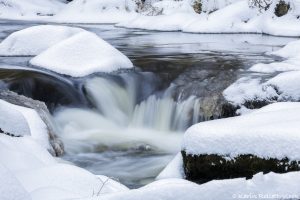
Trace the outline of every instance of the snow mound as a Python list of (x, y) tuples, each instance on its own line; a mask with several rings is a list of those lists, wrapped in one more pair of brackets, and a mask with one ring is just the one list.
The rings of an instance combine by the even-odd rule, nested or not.
[(262, 158), (275, 158), (282, 159), (286, 157), (292, 160), (300, 160), (300, 137), (299, 130), (300, 126), (299, 122), (300, 118), (300, 103), (285, 103), (275, 103), (258, 110), (242, 116), (232, 118), (224, 119), (201, 123), (193, 126), (187, 130), (184, 136), (182, 147), (188, 154), (197, 155), (215, 154), (224, 156), (235, 157), (239, 155), (243, 155), (252, 154)]
[(59, 42), (68, 38), (84, 30), (82, 29), (63, 26), (45, 25), (39, 25), (41, 26), (36, 26), (24, 29), (13, 33), (0, 43), (0, 55), (10, 56), (14, 56), (16, 55), (21, 56), (36, 55)]
[(51, 16), (58, 12), (65, 4), (61, 2), (63, 1), (57, 0), (1, 0), (0, 3), (0, 18), (15, 19), (35, 19), (41, 16)]
[(179, 179), (184, 177), (183, 163), (183, 159), (181, 153), (178, 153), (175, 157), (165, 168), (156, 178), (158, 180), (164, 179), (177, 178)]
[(2, 130), (17, 136), (22, 136), (26, 135), (31, 137), (35, 140), (46, 149), (50, 149), (49, 138), (47, 128), (45, 124), (39, 116), (35, 110), (11, 104), (5, 101), (0, 100), (0, 108), (2, 117), (0, 117), (1, 120), (0, 125), (0, 129), (4, 125)]
[(4, 132), (9, 134), (13, 134), (15, 136), (19, 136), (30, 135), (30, 129), (28, 125), (27, 121), (23, 115), (18, 111), (13, 108), (12, 107), (12, 106), (4, 101), (0, 100), (0, 114), (1, 112), (0, 119), (0, 129)]
[(26, 200), (31, 200), (29, 193), (26, 191), (14, 175), (4, 166), (3, 166), (1, 162), (0, 163), (0, 199), (3, 200), (21, 200), (19, 199)]
[(44, 146), (35, 139), (34, 135), (34, 131), (43, 133), (39, 128), (39, 121), (35, 121), (38, 116), (33, 114), (32, 110), (30, 109), (6, 103), (7, 108), (14, 109), (22, 113), (30, 126), (32, 136), (16, 137), (11, 137), (0, 133), (0, 200), (17, 200), (21, 199), (28, 200), (32, 199), (37, 200), (44, 199), (51, 200), (68, 199), (72, 198), (76, 199), (95, 196), (115, 192), (123, 192), (128, 190), (126, 187), (104, 176), (96, 176), (85, 170), (68, 164), (60, 164), (52, 157)]
[(263, 101), (267, 102), (282, 101), (300, 101), (300, 87), (298, 83), (300, 76), (300, 69), (299, 65), (300, 61), (300, 42), (299, 40), (288, 43), (285, 47), (273, 52), (267, 54), (279, 56), (288, 59), (281, 62), (275, 62), (268, 64), (259, 63), (251, 67), (248, 71), (264, 73), (269, 73), (282, 72), (274, 77), (269, 78), (269, 80), (263, 80), (263, 78), (257, 78), (245, 77), (240, 79), (228, 87), (223, 93), (224, 97), (230, 102), (235, 105), (241, 105), (248, 101)]
[[(265, 175), (261, 173), (255, 175), (253, 179), (247, 180), (243, 178), (224, 180), (215, 180), (205, 184), (199, 185), (185, 180), (177, 179), (169, 179), (157, 181), (139, 189), (124, 192), (105, 195), (101, 196), (101, 199), (106, 200), (120, 200), (118, 199), (127, 200), (151, 200), (155, 199), (168, 200), (180, 200), (184, 199), (193, 200), (220, 200), (220, 196), (222, 200), (243, 199), (247, 199), (251, 198), (256, 199), (299, 199), (300, 195), (300, 190), (298, 184), (300, 180), (300, 172), (291, 172), (293, 173), (281, 174), (270, 173)], [(86, 197), (81, 200), (88, 200)], [(100, 199), (95, 197), (93, 200)]]
[(103, 72), (108, 73), (119, 69), (126, 68), (132, 68), (133, 66), (132, 62), (124, 55), (116, 49), (93, 33), (87, 32), (82, 32), (51, 47), (37, 56), (30, 60), (30, 64), (50, 70), (58, 73), (76, 77), (86, 76), (87, 75), (98, 72)]
[(75, 0), (68, 4), (67, 4), (65, 8), (55, 16), (53, 20), (59, 22), (63, 22), (86, 23), (115, 23), (130, 19), (136, 16), (135, 9), (136, 5), (134, 0), (91, 0), (88, 1), (84, 0)]
[(285, 47), (284, 47), (280, 49), (277, 51), (269, 53), (271, 55), (279, 56), (288, 59), (282, 62), (276, 62), (268, 64), (262, 64), (262, 63), (255, 65), (250, 68), (250, 71), (266, 73), (270, 73), (288, 71), (296, 71), (300, 70), (299, 64), (300, 62), (300, 42), (299, 40), (288, 43)]

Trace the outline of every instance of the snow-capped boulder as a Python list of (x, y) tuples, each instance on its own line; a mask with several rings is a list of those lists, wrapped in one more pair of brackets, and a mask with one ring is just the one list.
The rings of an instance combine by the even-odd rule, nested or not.
[(0, 55), (9, 56), (21, 56), (36, 55), (40, 53), (50, 47), (80, 32), (84, 31), (83, 29), (63, 26), (49, 25), (40, 25), (31, 27), (15, 32), (10, 35), (0, 43)]
[(58, 73), (75, 77), (79, 77), (88, 75), (93, 73), (100, 72), (108, 73), (119, 69), (126, 68), (132, 68), (133, 66), (132, 62), (123, 54), (108, 43), (97, 36), (96, 34), (85, 31), (76, 35), (57, 44), (51, 47), (37, 56), (30, 60), (30, 64), (53, 71)]
[(46, 126), (39, 116), (34, 110), (27, 108), (11, 104), (5, 101), (0, 100), (0, 106), (1, 114), (0, 121), (1, 119), (0, 125), (1, 129), (9, 134), (16, 136), (23, 136), (25, 135), (33, 137), (36, 140), (43, 146), (47, 149), (50, 149), (50, 144), (49, 144), (47, 128)]
[[(1, 115), (6, 116), (10, 116), (10, 112), (23, 116), (23, 117), (28, 125), (29, 129), (29, 134), (24, 133), (19, 135), (12, 133), (8, 133), (7, 135), (23, 136), (26, 135), (31, 137), (35, 140), (52, 154), (58, 156), (63, 154), (64, 150), (63, 144), (57, 137), (57, 131), (53, 123), (49, 112), (46, 105), (42, 102), (25, 97), (26, 96), (19, 95), (13, 92), (4, 90), (4, 91), (0, 90), (0, 100), (6, 109), (5, 108), (6, 113), (2, 113)], [(0, 123), (8, 123), (7, 125), (12, 126), (10, 129), (11, 130), (17, 129), (13, 125), (17, 123), (9, 123), (9, 118), (3, 118), (4, 121)], [(15, 125), (17, 127), (21, 126), (22, 120), (17, 122), (21, 124)], [(24, 128), (23, 132), (27, 130)], [(3, 129), (2, 132), (6, 132)]]
[(214, 179), (221, 179), (237, 177), (244, 177), (251, 178), (256, 172), (268, 172), (272, 171), (282, 173), (291, 171), (300, 170), (300, 137), (299, 130), (300, 126), (299, 122), (300, 118), (300, 103), (276, 103), (242, 116), (200, 123), (189, 128), (185, 133), (182, 148), (182, 152), (185, 172), (188, 179), (197, 181), (204, 182)]
[(23, 115), (18, 111), (10, 104), (4, 101), (0, 100), (0, 114), (1, 112), (0, 119), (0, 132), (7, 134), (7, 135), (18, 136), (30, 135), (30, 129), (28, 125), (27, 121)]

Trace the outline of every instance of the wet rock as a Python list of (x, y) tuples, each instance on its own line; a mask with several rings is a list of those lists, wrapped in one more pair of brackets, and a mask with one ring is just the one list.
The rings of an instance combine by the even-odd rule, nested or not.
[(187, 179), (199, 183), (204, 183), (213, 180), (224, 179), (239, 178), (244, 177), (248, 179), (252, 178), (256, 174), (260, 172), (267, 173), (271, 172), (280, 173), (285, 173), (293, 171), (300, 171), (300, 161), (292, 161), (287, 158), (281, 159), (271, 158), (267, 159), (258, 157), (254, 155), (241, 155), (236, 157), (232, 159), (225, 156), (215, 155), (189, 155), (184, 151), (182, 151), (183, 160), (184, 166), (184, 171)]
[(29, 98), (21, 95), (19, 95), (13, 92), (5, 90), (0, 90), (0, 99), (1, 99), (15, 105), (21, 106), (33, 109), (37, 112), (46, 125), (48, 129), (49, 141), (52, 147), (53, 148), (49, 150), (51, 154), (55, 156), (59, 156), (63, 154), (64, 152), (64, 147), (62, 142), (57, 136), (57, 131), (52, 121), (50, 114), (46, 105), (42, 102), (35, 100)]
[(277, 17), (281, 17), (287, 14), (290, 9), (290, 4), (285, 2), (284, 0), (280, 0), (278, 4), (276, 5), (275, 10), (275, 14)]
[(198, 67), (194, 67), (187, 70), (183, 73), (178, 76), (179, 77), (172, 82), (173, 97), (178, 101), (181, 101), (193, 96), (197, 97), (200, 101), (200, 121), (204, 121), (209, 120), (229, 117), (236, 116), (235, 112), (237, 108), (229, 103), (223, 96), (223, 92), (236, 78), (236, 74), (230, 70), (200, 69)]
[(33, 99), (44, 102), (47, 106), (51, 113), (53, 111), (60, 106), (82, 106), (80, 107), (88, 106), (88, 103), (85, 98), (80, 88), (80, 85), (73, 84), (72, 81), (67, 79), (67, 78), (50, 73), (45, 73), (36, 71), (16, 69), (0, 69), (0, 88), (5, 88), (9, 90)]

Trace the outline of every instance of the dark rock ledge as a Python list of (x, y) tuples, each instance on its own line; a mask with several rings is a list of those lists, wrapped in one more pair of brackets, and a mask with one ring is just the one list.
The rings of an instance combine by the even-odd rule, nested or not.
[(200, 183), (204, 183), (213, 180), (240, 178), (244, 177), (248, 179), (252, 178), (256, 174), (260, 172), (267, 173), (271, 172), (280, 173), (285, 173), (300, 170), (300, 161), (292, 161), (287, 158), (281, 159), (271, 158), (267, 159), (258, 157), (254, 155), (242, 155), (238, 156), (233, 159), (229, 159), (228, 157), (213, 154), (209, 155), (190, 155), (185, 153), (187, 152), (182, 151), (183, 162), (186, 179), (195, 182)]
[[(33, 109), (37, 112), (46, 125), (47, 126), (50, 145), (52, 146), (52, 149), (49, 149), (49, 152), (54, 156), (59, 156), (63, 154), (64, 152), (64, 147), (62, 142), (57, 136), (57, 132), (51, 118), (49, 111), (47, 107), (43, 102), (35, 100), (32, 99), (7, 90), (0, 90), (0, 99), (16, 105)], [(5, 133), (1, 130), (0, 129), (0, 133), (8, 135), (14, 137), (18, 137), (8, 133)]]

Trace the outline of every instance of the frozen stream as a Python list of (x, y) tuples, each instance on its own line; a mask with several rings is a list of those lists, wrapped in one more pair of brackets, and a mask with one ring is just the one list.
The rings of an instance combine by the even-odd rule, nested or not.
[[(79, 24), (71, 26), (78, 26), (96, 33), (121, 51), (131, 59), (135, 65), (136, 69), (108, 75), (98, 74), (78, 79), (67, 77), (37, 69), (28, 70), (28, 61), (31, 57), (0, 57), (0, 87), (7, 88), (35, 99), (45, 101), (52, 112), (56, 121), (66, 148), (66, 153), (63, 158), (96, 174), (102, 174), (116, 179), (130, 187), (135, 188), (148, 183), (152, 181), (180, 149), (180, 142), (183, 132), (191, 125), (200, 121), (219, 117), (213, 109), (215, 105), (211, 101), (220, 97), (223, 90), (241, 76), (254, 76), (258, 74), (247, 72), (247, 69), (255, 63), (263, 62), (267, 63), (279, 58), (267, 56), (264, 52), (275, 50), (295, 39), (259, 35), (191, 34), (176, 32), (156, 32), (118, 28), (111, 25), (87, 25)], [(0, 21), (0, 41), (13, 32), (36, 24), (27, 22), (9, 21)]]

